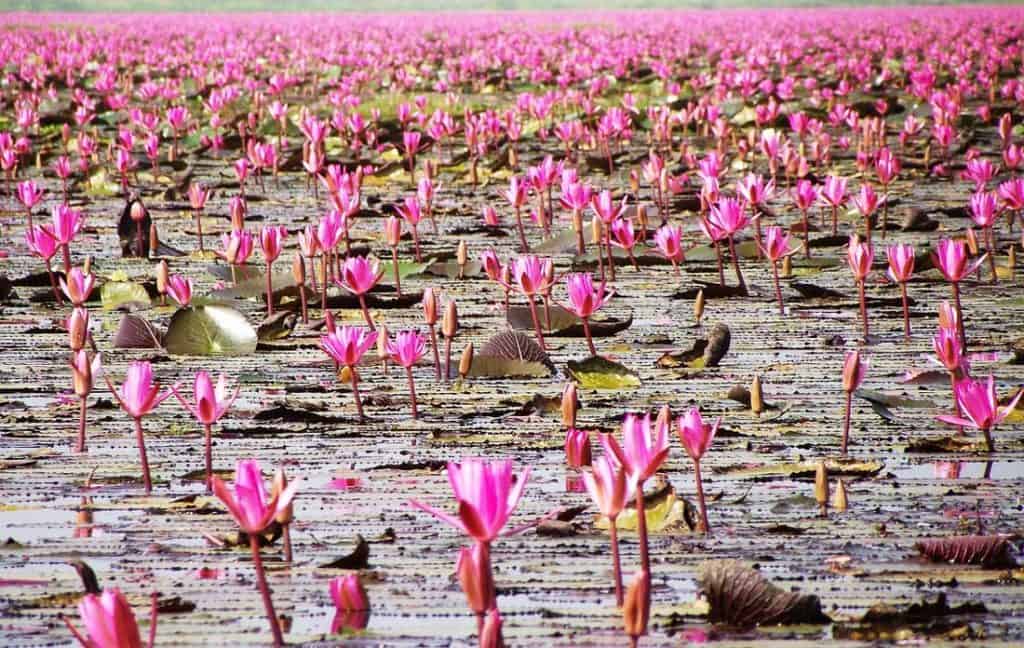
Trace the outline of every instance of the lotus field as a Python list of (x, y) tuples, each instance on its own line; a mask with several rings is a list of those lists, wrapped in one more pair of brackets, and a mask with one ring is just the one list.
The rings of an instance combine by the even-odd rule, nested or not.
[(0, 107), (0, 646), (21, 646), (653, 646), (975, 641), (988, 645), (1024, 643), (1024, 569), (1018, 566), (1024, 520), (1024, 274), (1016, 265), (1024, 243), (1024, 7), (823, 10), (450, 14), (2, 15)]

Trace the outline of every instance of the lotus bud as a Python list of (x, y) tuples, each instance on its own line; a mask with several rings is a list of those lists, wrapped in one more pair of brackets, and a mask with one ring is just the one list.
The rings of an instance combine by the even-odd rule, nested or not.
[(70, 140), (71, 136), (71, 129), (69, 124), (65, 122), (61, 127), (61, 136), (62, 142), (66, 148)]
[(146, 209), (139, 200), (132, 203), (129, 213), (131, 220), (135, 222), (141, 222), (146, 217)]
[(306, 268), (304, 260), (300, 252), (296, 252), (292, 264), (292, 274), (296, 286), (303, 286), (306, 282)]
[(844, 392), (853, 392), (860, 386), (864, 379), (867, 367), (860, 357), (859, 351), (853, 351), (848, 353), (845, 359), (842, 374)]
[(81, 398), (87, 397), (92, 390), (93, 380), (92, 364), (86, 351), (80, 350), (72, 355), (71, 365), (72, 373), (72, 383), (75, 394)]
[(247, 205), (245, 199), (240, 196), (235, 196), (229, 202), (229, 211), (232, 228), (235, 232), (243, 230), (247, 211)]
[(781, 272), (781, 277), (788, 278), (792, 276), (792, 259), (791, 255), (787, 255), (783, 257), (783, 260)]
[(647, 572), (643, 570), (638, 570), (635, 575), (626, 592), (623, 608), (624, 627), (626, 634), (635, 639), (646, 634), (649, 615), (650, 578)]
[(169, 276), (169, 270), (167, 261), (163, 260), (157, 265), (156, 272), (156, 285), (158, 293), (162, 296), (166, 295)]
[(510, 167), (514, 169), (518, 166), (518, 157), (516, 149), (513, 147), (508, 148), (508, 162)]
[(637, 215), (637, 221), (641, 228), (641, 232), (646, 232), (648, 225), (647, 211), (644, 205), (640, 204), (641, 205), (637, 205), (636, 211)]
[(574, 382), (569, 382), (563, 389), (561, 400), (561, 406), (562, 424), (567, 428), (574, 428), (576, 425), (579, 403), (576, 386)]
[(149, 247), (148, 251), (150, 256), (156, 255), (159, 248), (159, 237), (157, 227), (155, 223), (151, 223), (149, 231)]
[(703, 316), (705, 308), (705, 296), (702, 288), (698, 292), (694, 302), (694, 310), (693, 308), (695, 322), (699, 327)]
[(602, 243), (603, 237), (602, 223), (599, 217), (594, 216), (591, 221), (591, 230), (592, 244), (599, 245)]
[(848, 508), (848, 495), (844, 480), (838, 478), (835, 492), (832, 497), (832, 506), (836, 511), (845, 512)]
[(464, 547), (459, 550), (456, 566), (456, 574), (467, 600), (468, 607), (476, 614), (483, 615), (492, 605), (495, 596), (493, 578), (486, 552), (479, 544), (475, 544), (470, 548)]
[(671, 416), (671, 408), (666, 404), (661, 407), (655, 422), (656, 429), (660, 429), (664, 426), (670, 426), (672, 421)]
[(631, 191), (635, 194), (638, 194), (640, 188), (639, 175), (635, 169), (631, 169), (629, 176), (629, 182)]
[(465, 275), (465, 269), (468, 259), (468, 247), (465, 240), (460, 240), (457, 246), (456, 257), (459, 268), (459, 279), (463, 279)]
[(1015, 270), (1016, 264), (1016, 254), (1015, 250), (1016, 246), (1013, 244), (1011, 244), (1008, 249), (1007, 266), (1011, 272)]
[(84, 260), (82, 266), (82, 270), (83, 274), (87, 275), (91, 274), (92, 256), (87, 256)]
[(816, 467), (814, 490), (815, 498), (821, 509), (821, 516), (827, 516), (829, 498), (829, 492), (828, 473), (826, 465), (824, 461), (820, 461)]
[(502, 634), (502, 619), (499, 610), (495, 607), (487, 614), (479, 640), (479, 648), (504, 648), (505, 644)]
[(474, 347), (472, 343), (469, 343), (464, 349), (461, 356), (459, 366), (459, 374), (461, 379), (466, 379), (472, 367), (474, 355)]
[(765, 409), (761, 381), (759, 375), (755, 375), (750, 388), (750, 408), (758, 418)]
[(434, 326), (437, 322), (438, 317), (437, 312), (437, 299), (435, 291), (428, 286), (423, 292), (422, 306), (424, 314), (425, 323), (429, 326)]
[(659, 190), (663, 195), (668, 193), (669, 189), (668, 174), (668, 168), (662, 168), (659, 175)]
[[(288, 481), (283, 468), (279, 468), (275, 474), (272, 484), (271, 497), (274, 498), (282, 494), (288, 485)], [(289, 505), (278, 512), (275, 519), (279, 524), (286, 525), (291, 523), (294, 518), (293, 506), (290, 502)]]
[(400, 244), (402, 232), (402, 221), (393, 215), (385, 221), (385, 236), (388, 246), (394, 248), (398, 247)]
[(89, 314), (88, 310), (82, 307), (77, 307), (73, 309), (67, 321), (67, 327), (69, 338), (69, 345), (72, 352), (80, 351), (84, 347), (88, 334), (89, 318)]
[(456, 302), (452, 300), (447, 303), (442, 320), (442, 324), (441, 331), (443, 336), (447, 338), (454, 338), (458, 328), (458, 320)]

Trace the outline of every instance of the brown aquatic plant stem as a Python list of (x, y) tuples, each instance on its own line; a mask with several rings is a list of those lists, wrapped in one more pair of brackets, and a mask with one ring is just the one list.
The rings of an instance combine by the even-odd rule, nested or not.
[(48, 274), (52, 290), (58, 307), (63, 306), (63, 298), (60, 290), (49, 259), (48, 258), (45, 262), (46, 269)]
[(450, 378), (451, 347), (453, 337), (445, 335), (445, 351), (444, 374), (443, 378), (445, 382), (448, 382)]
[(78, 435), (75, 452), (80, 453), (86, 452), (86, 432), (87, 410), (87, 398), (83, 395), (80, 399), (80, 405), (79, 420)]
[(745, 290), (746, 287), (744, 279), (740, 269), (739, 260), (736, 250), (734, 238), (731, 235), (728, 237), (730, 254), (731, 256), (735, 274), (740, 288)]
[(409, 388), (412, 416), (414, 419), (418, 418), (418, 410), (414, 379), (411, 367), (406, 367), (407, 380)]
[(268, 318), (273, 315), (273, 298), (272, 275), (272, 262), (267, 262), (266, 283), (266, 291), (267, 313)]
[(610, 524), (609, 529), (613, 566), (614, 582), (616, 598), (616, 605), (621, 608), (624, 601), (624, 595), (621, 570), (620, 550), (619, 545), (618, 532), (616, 524), (617, 516), (609, 519)]
[(963, 315), (961, 305), (959, 282), (951, 282), (954, 301), (954, 305), (957, 313), (957, 326), (962, 348), (965, 355), (967, 354), (967, 347), (964, 324), (963, 323)]
[(547, 350), (538, 315), (535, 301), (534, 300), (533, 295), (527, 295), (528, 304), (535, 330), (538, 343), (542, 350)]
[(526, 238), (521, 215), (521, 208), (517, 206), (515, 209), (515, 215), (518, 233), (522, 249), (525, 253), (530, 251)]
[(780, 285), (780, 280), (777, 261), (773, 260), (772, 265), (774, 284), (776, 296), (778, 303), (780, 315), (785, 315), (784, 303)]
[(274, 610), (260, 551), (259, 534), (249, 534), (250, 545), (257, 582), (260, 591), (268, 621), (271, 631), (275, 648), (283, 646), (284, 642), (279, 621)]
[(637, 528), (641, 569), (650, 574), (650, 565), (647, 524), (646, 518), (643, 486), (643, 482), (639, 482), (636, 487)]
[(142, 468), (145, 492), (148, 496), (152, 491), (152, 485), (149, 464), (145, 445), (141, 418), (134, 418), (134, 424), (137, 444), (140, 456), (140, 460)]
[(846, 457), (848, 445), (850, 424), (851, 420), (852, 398), (853, 393), (850, 391), (846, 391), (845, 408), (842, 440), (841, 447), (841, 454)]
[(289, 523), (281, 524), (282, 530), (283, 558), (285, 562), (289, 563), (289, 564), (293, 562), (293, 555), (290, 528), (291, 524)]
[(869, 335), (869, 326), (867, 314), (865, 287), (864, 281), (858, 281), (858, 286), (860, 310), (864, 337), (866, 342)]
[(597, 352), (593, 340), (589, 321), (589, 317), (583, 317), (581, 320), (589, 350), (592, 356), (596, 356)]
[(693, 459), (695, 480), (701, 519), (698, 530), (705, 535), (710, 532), (710, 527), (707, 514), (707, 510), (704, 491), (702, 481), (702, 476), (700, 468), (700, 462), (697, 458)]
[(398, 257), (398, 251), (397, 247), (393, 247), (392, 252), (395, 286), (397, 295), (400, 299), (402, 296)]
[(213, 475), (212, 460), (212, 424), (206, 423), (204, 426), (204, 452), (206, 493), (212, 493), (212, 479)]
[(906, 282), (900, 282), (901, 289), (902, 311), (903, 311), (904, 327), (905, 338), (908, 342), (911, 338), (911, 332), (909, 314), (909, 308)]
[(194, 210), (197, 230), (199, 249), (200, 253), (204, 251), (204, 242), (202, 228), (201, 214), (201, 210)]
[(365, 294), (359, 294), (358, 297), (360, 305), (361, 310), (364, 318), (368, 326), (371, 331), (375, 331), (376, 329), (372, 319), (368, 310), (365, 298)]
[(358, 386), (359, 379), (357, 371), (355, 366), (349, 366), (353, 394), (357, 411), (358, 418), (358, 422), (361, 423), (365, 422), (365, 418), (361, 401), (361, 398)]

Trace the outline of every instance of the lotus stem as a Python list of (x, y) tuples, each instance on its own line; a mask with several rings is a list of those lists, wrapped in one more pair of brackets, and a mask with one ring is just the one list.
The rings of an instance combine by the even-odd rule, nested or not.
[(358, 298), (359, 300), (361, 310), (365, 320), (368, 326), (371, 331), (376, 331), (375, 326), (368, 310), (364, 294), (359, 294)]
[(609, 529), (613, 568), (613, 573), (617, 607), (622, 607), (624, 600), (624, 596), (621, 571), (621, 564), (619, 546), (618, 533), (616, 523), (617, 517), (609, 519), (610, 526)]
[(362, 405), (358, 384), (359, 380), (357, 371), (355, 366), (348, 366), (351, 374), (352, 389), (358, 416), (359, 423), (365, 422), (365, 418)]
[(86, 431), (87, 409), (87, 398), (83, 396), (80, 399), (80, 411), (77, 443), (76, 445), (75, 452), (80, 453), (86, 452)]
[(413, 373), (411, 367), (406, 367), (407, 380), (409, 388), (412, 416), (414, 419), (418, 418), (417, 398), (415, 388)]
[(851, 418), (852, 398), (852, 394), (851, 390), (846, 392), (843, 432), (841, 447), (841, 454), (845, 457), (847, 454), (849, 433)]
[(273, 638), (275, 648), (283, 646), (284, 642), (279, 622), (276, 615), (268, 586), (260, 552), (259, 535), (254, 533), (249, 535), (251, 549), (256, 577)]
[(148, 637), (148, 648), (154, 648), (158, 623), (159, 601), (158, 593), (155, 591), (151, 593), (150, 623)]
[(273, 315), (273, 298), (272, 275), (272, 262), (267, 262), (266, 283), (266, 291), (267, 313), (268, 318)]
[(774, 283), (775, 290), (779, 308), (780, 315), (784, 316), (785, 314), (783, 298), (780, 285), (780, 281), (777, 261), (772, 260), (772, 264)]
[(866, 298), (864, 281), (862, 280), (858, 282), (859, 300), (860, 310), (865, 341), (868, 339), (869, 333), (869, 326), (867, 314)]
[(699, 530), (705, 535), (710, 532), (710, 526), (708, 520), (707, 511), (700, 467), (700, 463), (698, 459), (693, 459), (696, 488), (700, 510), (701, 520)]
[(546, 346), (540, 324), (535, 302), (532, 294), (527, 296), (529, 307), (537, 338), (538, 343), (542, 350), (546, 350)]
[(201, 214), (201, 210), (195, 210), (195, 216), (197, 229), (197, 233), (199, 246), (199, 251), (202, 252), (204, 251), (204, 244), (202, 228)]
[(529, 246), (527, 242), (521, 216), (521, 208), (516, 205), (515, 213), (517, 228), (521, 246), (524, 252), (529, 252)]
[(908, 342), (911, 338), (911, 332), (909, 314), (908, 295), (907, 293), (906, 282), (901, 282), (901, 294), (904, 324), (905, 338)]
[(204, 443), (205, 475), (206, 493), (212, 493), (212, 479), (213, 475), (212, 460), (212, 424), (206, 423), (204, 426)]
[(638, 534), (640, 560), (641, 564), (641, 569), (650, 575), (650, 563), (648, 541), (648, 536), (643, 487), (643, 482), (639, 482), (636, 487), (637, 530)]
[(46, 269), (48, 274), (52, 290), (56, 300), (57, 306), (59, 307), (63, 306), (63, 298), (60, 290), (49, 259), (48, 258), (45, 262)]
[(393, 263), (395, 284), (397, 295), (400, 299), (402, 296), (398, 257), (398, 252), (397, 247), (392, 247), (392, 253)]
[(147, 454), (145, 446), (141, 417), (136, 417), (134, 422), (136, 437), (140, 458), (142, 468), (145, 492), (146, 495), (151, 494), (152, 486), (150, 471)]
[(583, 318), (582, 319), (582, 324), (589, 350), (592, 356), (596, 356), (597, 352), (594, 344), (592, 339), (592, 335), (588, 316)]
[(728, 238), (729, 243), (729, 247), (735, 274), (740, 288), (745, 290), (746, 287), (745, 282), (740, 269), (738, 258), (736, 251), (734, 238), (730, 235)]
[(291, 538), (290, 533), (291, 522), (281, 524), (282, 528), (282, 537), (284, 560), (289, 564), (293, 562), (293, 555)]
[(963, 323), (963, 315), (961, 305), (959, 282), (952, 282), (952, 290), (954, 301), (954, 305), (957, 312), (957, 322), (958, 332), (960, 336), (961, 343), (965, 356), (967, 352), (967, 347), (964, 324)]

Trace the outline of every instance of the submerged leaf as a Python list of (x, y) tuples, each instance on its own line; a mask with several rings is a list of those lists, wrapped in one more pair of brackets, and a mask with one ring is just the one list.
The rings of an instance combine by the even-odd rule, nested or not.
[(567, 364), (567, 370), (570, 375), (581, 387), (591, 389), (605, 389), (612, 390), (634, 388), (639, 387), (641, 383), (639, 376), (636, 372), (619, 363), (600, 356), (592, 356), (580, 362), (570, 360)]
[(793, 624), (828, 624), (833, 620), (822, 612), (820, 601), (817, 596), (784, 591), (770, 582), (759, 572), (736, 561), (727, 560), (704, 563), (699, 579), (700, 587), (710, 606), (709, 619), (712, 623), (722, 623), (742, 628), (748, 628), (760, 625)]
[(924, 556), (936, 562), (949, 562), (959, 564), (980, 565), (987, 568), (1010, 568), (1018, 566), (1011, 555), (1011, 545), (1007, 536), (999, 535), (972, 535), (922, 539), (915, 544), (915, 548)]
[(255, 351), (257, 344), (257, 334), (241, 312), (228, 307), (217, 305), (205, 305), (179, 309), (172, 317), (164, 341), (167, 352), (176, 355), (245, 355)]

